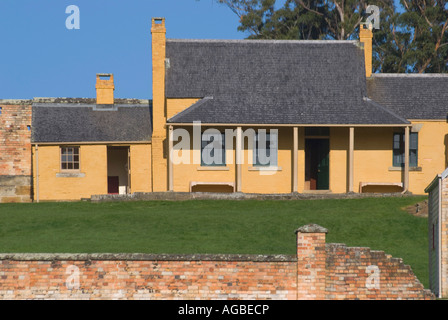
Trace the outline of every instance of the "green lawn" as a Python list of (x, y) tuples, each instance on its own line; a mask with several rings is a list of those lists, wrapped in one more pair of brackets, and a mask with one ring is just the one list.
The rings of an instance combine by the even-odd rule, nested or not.
[(424, 197), (407, 197), (403, 198), (380, 198), (284, 201), (262, 201), (198, 200), (178, 202), (158, 201), (94, 203), (86, 202), (18, 204), (0, 204), (0, 252), (91, 253), (111, 252), (132, 253), (226, 253), (268, 254), (295, 254), (295, 230), (305, 224), (316, 223), (328, 229), (327, 242), (345, 243), (349, 246), (365, 246), (402, 258), (406, 264), (410, 265), (421, 282), (428, 287), (427, 219), (410, 215), (401, 209), (424, 199)]

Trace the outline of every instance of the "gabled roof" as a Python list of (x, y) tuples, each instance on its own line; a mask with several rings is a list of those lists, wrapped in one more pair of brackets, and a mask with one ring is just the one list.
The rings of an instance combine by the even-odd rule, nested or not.
[(448, 74), (373, 74), (371, 78), (367, 79), (368, 96), (372, 99), (396, 113), (407, 119), (431, 119), (446, 120), (448, 111)]
[(58, 143), (81, 142), (140, 142), (151, 141), (152, 128), (151, 119), (151, 104), (149, 100), (117, 99), (115, 105), (97, 105), (94, 99), (75, 99), (65, 98), (47, 99), (37, 98), (32, 105), (32, 143)]
[(311, 124), (407, 124), (407, 121), (366, 98), (367, 94), (365, 77), (364, 54), (357, 41), (298, 41), (264, 40), (172, 40), (168, 39), (166, 45), (167, 68), (166, 79), (166, 98), (206, 98), (168, 120), (171, 123), (190, 123), (194, 121), (205, 123)]

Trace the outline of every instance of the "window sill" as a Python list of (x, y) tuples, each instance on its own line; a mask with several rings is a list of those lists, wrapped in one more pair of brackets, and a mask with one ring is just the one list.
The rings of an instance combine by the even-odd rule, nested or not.
[(200, 171), (229, 171), (230, 169), (229, 167), (225, 166), (204, 166), (196, 168), (198, 169), (196, 170)]
[[(391, 171), (404, 171), (404, 167), (389, 167), (388, 170)], [(410, 171), (417, 172), (422, 171), (422, 168), (418, 166), (419, 167), (409, 167), (409, 171), (412, 172)]]
[(248, 168), (249, 171), (282, 171), (282, 169), (281, 167), (273, 166), (253, 166)]
[(56, 172), (56, 177), (61, 178), (81, 178), (85, 177), (85, 173), (77, 172), (58, 172), (57, 174)]

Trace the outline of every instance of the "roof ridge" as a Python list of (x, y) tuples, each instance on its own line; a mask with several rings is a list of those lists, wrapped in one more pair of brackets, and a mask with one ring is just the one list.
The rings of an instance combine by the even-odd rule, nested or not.
[(423, 77), (421, 78), (428, 77), (448, 77), (448, 73), (375, 73), (371, 75), (374, 77), (382, 78), (389, 77), (416, 77), (414, 78)]
[(189, 42), (187, 43), (195, 42), (199, 42), (203, 43), (207, 42), (214, 43), (280, 43), (278, 44), (285, 43), (290, 43), (313, 44), (345, 44), (349, 43), (352, 44), (356, 44), (360, 41), (356, 40), (291, 40), (269, 39), (177, 39), (166, 39), (167, 42)]

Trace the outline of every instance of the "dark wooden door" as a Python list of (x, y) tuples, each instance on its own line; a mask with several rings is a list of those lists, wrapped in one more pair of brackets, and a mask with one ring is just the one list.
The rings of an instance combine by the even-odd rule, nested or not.
[(306, 159), (307, 163), (306, 164), (307, 171), (306, 176), (310, 183), (310, 190), (329, 190), (329, 139), (307, 139), (305, 147)]
[(108, 194), (118, 194), (119, 192), (119, 177), (117, 176), (108, 176)]

